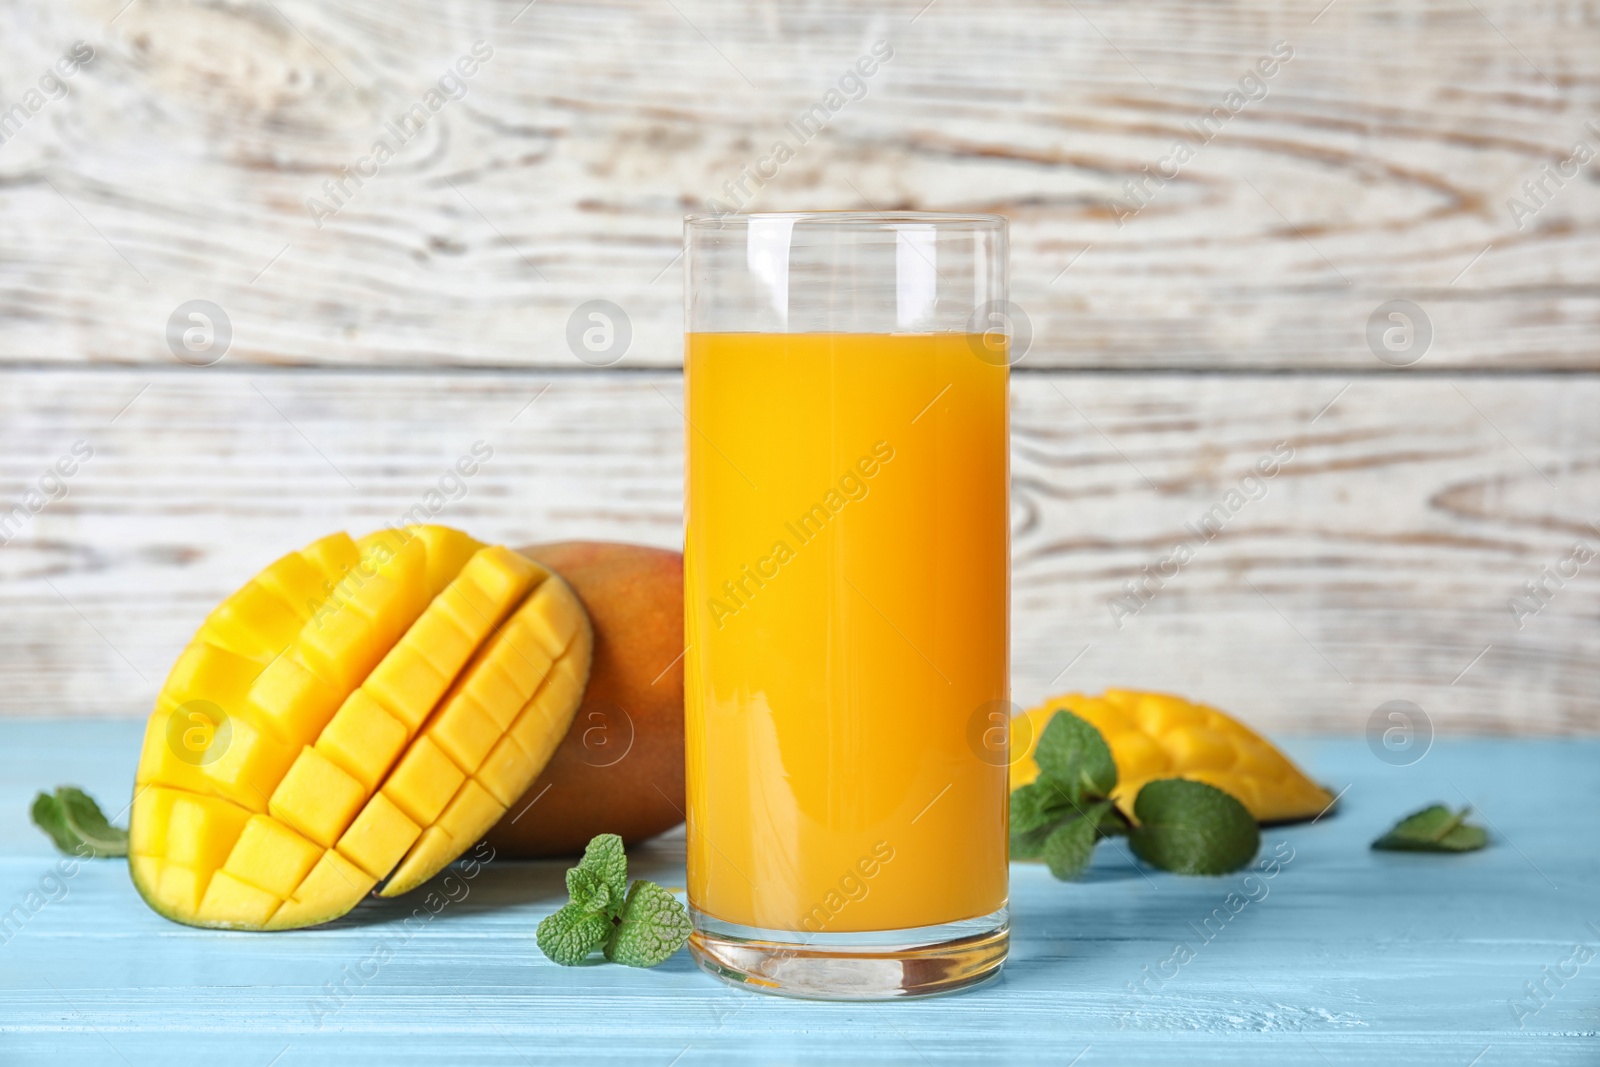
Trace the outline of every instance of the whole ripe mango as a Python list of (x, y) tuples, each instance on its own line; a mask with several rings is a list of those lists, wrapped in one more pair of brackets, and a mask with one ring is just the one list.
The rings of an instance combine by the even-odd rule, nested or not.
[(1286, 755), (1258, 734), (1221, 710), (1171, 695), (1110, 688), (1097, 698), (1074, 692), (1047, 700), (1012, 721), (1011, 789), (1034, 781), (1040, 772), (1032, 751), (1051, 716), (1065, 708), (1096, 727), (1106, 742), (1118, 769), (1118, 784), (1111, 797), (1129, 818), (1140, 788), (1152, 779), (1175, 777), (1205, 782), (1236, 797), (1259, 822), (1284, 822), (1317, 817), (1335, 797), (1308, 778)]
[(635, 545), (601, 542), (566, 542), (525, 547), (519, 551), (563, 577), (577, 593), (593, 625), (595, 638), (591, 679), (571, 727), (549, 764), (490, 834), (489, 841), (500, 854), (523, 857), (577, 854), (596, 833), (618, 833), (628, 845), (668, 829), (684, 820), (683, 578), (681, 553)]
[(417, 887), (482, 837), (542, 769), (568, 728), (588, 677), (593, 635), (581, 603), (562, 579), (520, 554), (442, 526), (383, 530), (356, 541), (341, 532), (272, 563), (212, 612), (168, 675), (146, 729), (130, 823), (130, 868), (136, 887), (153, 909), (181, 923), (240, 929), (287, 929), (323, 923), (349, 911), (381, 881), (386, 897)]

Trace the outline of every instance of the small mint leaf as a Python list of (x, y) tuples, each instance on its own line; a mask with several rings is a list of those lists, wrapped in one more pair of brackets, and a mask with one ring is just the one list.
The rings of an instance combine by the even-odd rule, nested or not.
[(1074, 811), (1073, 804), (1065, 789), (1045, 775), (1032, 783), (1019, 787), (1010, 794), (1010, 830), (1013, 835), (1023, 834), (1053, 825), (1066, 815)]
[(1133, 809), (1137, 824), (1129, 831), (1129, 844), (1139, 857), (1159, 868), (1181, 874), (1225, 874), (1246, 865), (1257, 853), (1260, 841), (1258, 825), (1241, 803), (1229, 794), (1206, 783), (1174, 778), (1149, 782), (1141, 788)]
[(1096, 727), (1063, 708), (1051, 717), (1040, 737), (1035, 750), (1035, 757), (1042, 775), (1050, 777), (1066, 786), (1073, 800), (1080, 804), (1108, 797), (1117, 784), (1117, 769), (1109, 748)]
[(622, 838), (615, 834), (602, 834), (594, 837), (587, 845), (578, 867), (594, 872), (606, 885), (610, 895), (610, 906), (614, 914), (622, 905), (628, 890), (626, 858)]
[(1103, 801), (1086, 808), (1083, 815), (1074, 817), (1058, 826), (1042, 844), (1041, 856), (1056, 879), (1065, 881), (1079, 878), (1089, 866), (1095, 845), (1099, 839), (1098, 825), (1106, 810), (1111, 807), (1110, 802)]
[(632, 884), (621, 912), (621, 919), (605, 948), (606, 959), (636, 967), (653, 967), (673, 955), (687, 940), (692, 928), (686, 909), (672, 894), (653, 882), (638, 879)]
[(569, 903), (539, 923), (536, 933), (537, 944), (544, 954), (559, 965), (572, 966), (579, 964), (595, 950), (605, 945), (613, 930), (613, 923), (605, 915), (591, 912), (574, 903)]
[(1015, 860), (1037, 860), (1041, 858), (1045, 842), (1065, 819), (1061, 819), (1031, 830), (1023, 832), (1013, 831), (1010, 836), (1010, 859)]
[(1437, 852), (1466, 852), (1484, 848), (1487, 843), (1487, 833), (1483, 828), (1464, 822), (1470, 809), (1464, 808), (1455, 813), (1443, 805), (1434, 805), (1416, 812), (1399, 821), (1393, 828), (1372, 843), (1372, 848), (1382, 850)]
[(1105, 811), (1100, 814), (1097, 821), (1097, 830), (1100, 837), (1126, 836), (1130, 833), (1131, 828), (1127, 820), (1114, 804), (1108, 804)]
[(566, 876), (566, 884), (572, 904), (587, 912), (609, 915), (612, 908), (611, 894), (608, 885), (600, 876), (590, 869), (580, 866), (568, 869)]
[(59, 786), (56, 791), (56, 797), (67, 825), (80, 841), (90, 849), (96, 858), (126, 856), (128, 852), (128, 831), (114, 827), (109, 822), (94, 799), (74, 786)]
[(57, 849), (64, 853), (77, 855), (81, 841), (71, 829), (57, 796), (40, 791), (36, 796), (30, 810), (31, 819), (52, 841)]

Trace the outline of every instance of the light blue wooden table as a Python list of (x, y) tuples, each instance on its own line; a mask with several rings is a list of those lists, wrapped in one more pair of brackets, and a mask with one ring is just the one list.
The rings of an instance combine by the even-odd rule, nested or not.
[[(1317, 823), (1264, 831), (1263, 854), (1292, 855), (1272, 880), (1183, 878), (1143, 869), (1104, 845), (1087, 882), (1063, 886), (1034, 865), (1013, 866), (1013, 952), (1000, 981), (967, 994), (920, 1002), (856, 1005), (793, 1002), (729, 989), (697, 971), (683, 953), (651, 972), (606, 965), (563, 970), (545, 960), (534, 945), (534, 925), (560, 902), (564, 864), (493, 862), (464, 884), (468, 893), (408, 936), (401, 922), (420, 901), (369, 902), (350, 918), (314, 931), (254, 936), (192, 929), (161, 920), (139, 901), (120, 862), (87, 863), (72, 880), (40, 886), (56, 858), (24, 814), (37, 787), (77, 782), (108, 801), (129, 795), (140, 723), (7, 721), (0, 729), (0, 910), (26, 903), (31, 890), (54, 896), (0, 946), (0, 1063), (321, 1064), (336, 1062), (517, 1064), (570, 1062), (737, 1063), (1181, 1063), (1592, 1064), (1600, 1062), (1600, 954), (1580, 965), (1574, 949), (1600, 950), (1600, 740), (1443, 740), (1415, 766), (1386, 766), (1359, 740), (1304, 740), (1287, 746), (1319, 779), (1347, 789), (1338, 813)], [(1366, 846), (1395, 817), (1432, 800), (1475, 803), (1495, 838), (1487, 852), (1457, 857), (1376, 854)], [(681, 836), (639, 851), (634, 873), (682, 886)], [(351, 976), (342, 1002), (328, 1000), (323, 987)], [(1173, 964), (1178, 941), (1194, 958)], [(1543, 983), (1546, 994), (1531, 1000), (1528, 983)]]

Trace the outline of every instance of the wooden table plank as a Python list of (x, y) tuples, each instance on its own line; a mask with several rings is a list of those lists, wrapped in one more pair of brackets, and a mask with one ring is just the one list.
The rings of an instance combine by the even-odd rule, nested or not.
[[(1547, 607), (1518, 619), (1508, 604), (1568, 557), (1576, 540), (1600, 551), (1600, 445), (1594, 425), (1600, 382), (1569, 376), (1116, 375), (1051, 373), (1013, 379), (1013, 673), (1017, 700), (1120, 684), (1177, 691), (1213, 701), (1273, 729), (1360, 731), (1378, 705), (1400, 698), (1420, 704), (1441, 731), (1586, 732), (1600, 722), (1600, 590), (1592, 561), (1547, 590)], [(675, 547), (681, 543), (681, 380), (674, 373), (497, 374), (66, 370), (0, 371), (0, 505), (9, 507), (78, 439), (96, 453), (0, 555), (0, 715), (143, 714), (174, 657), (211, 606), (272, 558), (335, 528), (376, 529), (418, 505), (477, 440), (494, 452), (436, 518), (510, 544), (587, 536)], [(1252, 466), (1278, 448), (1294, 450), (1274, 478), (1254, 480)], [(1193, 560), (1158, 580), (1180, 540), (1192, 546)], [(1221, 532), (1208, 541), (1192, 533), (1204, 521)]]
[[(1063, 886), (1036, 865), (1012, 865), (1013, 952), (1000, 981), (976, 992), (918, 1003), (862, 1005), (800, 1003), (734, 991), (697, 972), (683, 954), (649, 973), (607, 965), (559, 970), (536, 951), (534, 925), (560, 902), (562, 863), (491, 862), (453, 903), (402, 945), (402, 921), (421, 899), (366, 903), (351, 917), (315, 931), (260, 936), (190, 929), (164, 921), (141, 905), (119, 862), (89, 863), (0, 947), (0, 1039), (8, 1061), (74, 1060), (139, 1064), (324, 1063), (339, 1055), (404, 1064), (460, 1060), (488, 1063), (635, 1062), (1067, 1063), (1096, 1063), (1381, 1062), (1395, 1064), (1593, 1063), (1600, 1005), (1590, 961), (1518, 1024), (1511, 1006), (1580, 945), (1600, 947), (1593, 891), (1600, 855), (1579, 845), (1600, 813), (1596, 740), (1441, 741), (1420, 763), (1400, 768), (1377, 761), (1361, 741), (1299, 739), (1288, 747), (1316, 777), (1346, 790), (1339, 812), (1315, 824), (1266, 829), (1262, 854), (1284, 858), (1274, 878), (1183, 878), (1139, 868), (1103, 845), (1086, 882)], [(0, 858), (0, 906), (23, 901), (55, 861), (48, 843), (20, 814), (36, 787), (72, 780), (107, 799), (128, 795), (140, 728), (133, 722), (0, 721)], [(1433, 800), (1474, 803), (1494, 829), (1489, 850), (1457, 858), (1371, 853), (1366, 844), (1397, 816)], [(634, 872), (682, 887), (682, 840), (675, 832), (636, 854)], [(349, 968), (369, 973), (336, 1009), (319, 1015), (312, 1006)], [(1204, 935), (1197, 932), (1232, 891), (1252, 900)], [(1195, 958), (1162, 971), (1180, 941)], [(365, 963), (383, 943), (393, 956), (378, 967)]]
[[(1550, 180), (1580, 141), (1600, 152), (1600, 84), (1592, 74), (1600, 27), (1586, 4), (1371, 0), (1286, 6), (1261, 0), (1055, 3), (1040, 1), (752, 6), (733, 0), (424, 3), (419, 0), (280, 0), (269, 7), (11, 0), (0, 52), (7, 109), (78, 39), (96, 56), (0, 148), (0, 357), (12, 361), (170, 364), (164, 324), (181, 302), (210, 299), (232, 320), (232, 361), (348, 365), (575, 366), (563, 338), (575, 307), (597, 297), (620, 304), (633, 323), (627, 365), (676, 366), (680, 359), (679, 218), (725, 193), (782, 138), (798, 153), (744, 207), (769, 209), (912, 208), (1002, 211), (1014, 220), (1013, 296), (1032, 316), (1035, 366), (1378, 368), (1364, 338), (1369, 315), (1395, 297), (1420, 303), (1434, 325), (1430, 366), (1595, 368), (1600, 299), (1600, 194), (1591, 163)], [(1292, 53), (1198, 152), (1160, 189), (1147, 181), (1192, 124), (1213, 113), (1274, 48)], [(805, 144), (785, 126), (826, 94), (878, 39), (895, 53)], [(385, 125), (418, 101), (479, 40), (494, 53), (404, 146)], [(399, 153), (358, 189), (342, 176), (383, 138)], [(346, 205), (314, 221), (307, 202), (332, 203), (324, 182), (345, 181)], [(1145, 206), (1125, 219), (1131, 181), (1145, 182)], [(1538, 211), (1513, 218), (1512, 197)]]

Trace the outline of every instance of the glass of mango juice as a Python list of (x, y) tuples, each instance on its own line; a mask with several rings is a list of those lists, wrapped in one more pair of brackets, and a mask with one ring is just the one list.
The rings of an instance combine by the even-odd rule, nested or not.
[(686, 503), (685, 556), (688, 891), (694, 926), (690, 948), (700, 967), (725, 980), (767, 992), (828, 999), (872, 999), (937, 994), (971, 986), (998, 974), (1008, 947), (1007, 744), (1009, 617), (1007, 228), (1004, 217), (977, 214), (821, 212), (697, 215), (686, 218)]

